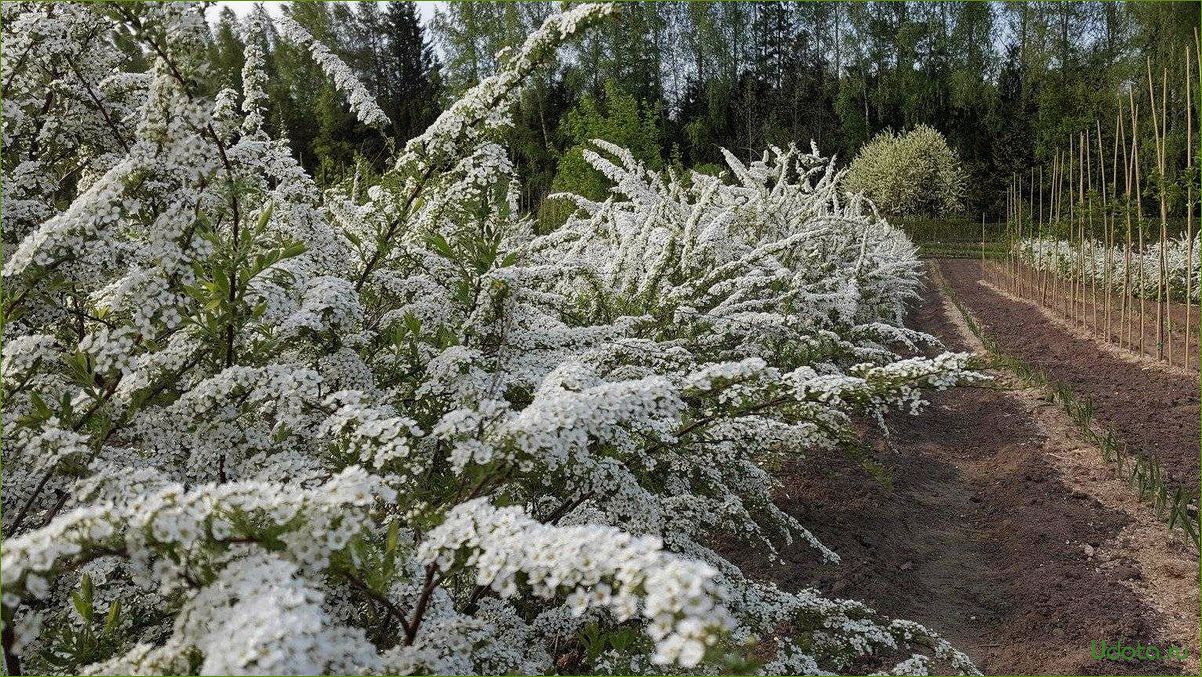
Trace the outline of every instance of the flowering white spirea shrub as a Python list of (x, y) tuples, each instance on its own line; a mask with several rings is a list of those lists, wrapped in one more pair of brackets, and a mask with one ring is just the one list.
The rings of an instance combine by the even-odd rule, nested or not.
[[(683, 672), (973, 671), (967, 658), (918, 624), (884, 619), (859, 603), (753, 582), (708, 546), (716, 533), (768, 551), (799, 538), (830, 561), (838, 558), (772, 503), (768, 465), (804, 457), (811, 463), (856, 441), (855, 422), (921, 406), (921, 393), (975, 377), (960, 354), (909, 358), (928, 337), (902, 328), (902, 312), (920, 282), (912, 244), (839, 188), (840, 176), (816, 154), (774, 148), (749, 166), (732, 158), (724, 177), (658, 175), (644, 170), (624, 150), (599, 142), (588, 159), (616, 184), (606, 202), (577, 201), (580, 210), (562, 229), (539, 237), (516, 207), (511, 161), (496, 141), (524, 79), (566, 39), (617, 7), (582, 4), (553, 17), (417, 139), (400, 144), (394, 166), (376, 185), (321, 192), (264, 126), (263, 53), (254, 45), (271, 20), (259, 10), (248, 24), (243, 93), (205, 91), (203, 10), (183, 3), (5, 4), (3, 352), (3, 604), (5, 661), (11, 671), (125, 674)], [(365, 123), (383, 126), (382, 113), (338, 58), (286, 21), (272, 36), (305, 44)], [(116, 33), (135, 41), (151, 65), (147, 73), (121, 73)]]
[[(1111, 247), (1101, 240), (1071, 241), (1047, 237), (1022, 239), (1014, 245), (1014, 251), (1019, 260), (1037, 270), (1048, 271), (1060, 276), (1082, 278), (1089, 284), (1106, 285), (1116, 293), (1126, 293), (1136, 298), (1157, 299), (1161, 276), (1161, 252), (1159, 243), (1146, 244), (1141, 251), (1137, 245), (1128, 251), (1123, 245)], [(1199, 301), (1201, 237), (1196, 233), (1191, 243), (1184, 235), (1166, 240), (1164, 256), (1168, 295), (1172, 301), (1185, 303), (1187, 291), (1194, 302)]]
[(888, 130), (881, 132), (860, 149), (849, 168), (847, 178), (847, 189), (866, 195), (882, 211), (890, 215), (939, 216), (962, 210), (967, 178), (957, 155), (940, 132), (927, 125), (919, 125), (905, 134), (897, 134)]

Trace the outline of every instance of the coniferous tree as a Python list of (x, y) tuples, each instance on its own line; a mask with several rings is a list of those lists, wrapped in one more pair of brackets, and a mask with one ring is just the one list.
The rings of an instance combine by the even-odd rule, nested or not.
[(381, 61), (383, 72), (378, 91), (384, 109), (393, 122), (395, 134), (402, 138), (408, 138), (425, 129), (438, 113), (438, 102), (441, 95), (440, 67), (424, 28), (420, 24), (416, 5), (412, 2), (390, 2), (379, 18), (381, 28), (387, 39)]

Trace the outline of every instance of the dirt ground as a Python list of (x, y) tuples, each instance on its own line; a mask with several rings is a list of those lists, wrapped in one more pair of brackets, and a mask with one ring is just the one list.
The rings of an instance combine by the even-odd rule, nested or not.
[[(989, 279), (996, 286), (1008, 287), (1013, 294), (1025, 300), (1039, 300), (1042, 307), (1073, 329), (1072, 333), (1094, 339), (1110, 334), (1112, 347), (1120, 345), (1129, 354), (1147, 356), (1144, 364), (1190, 372), (1196, 380), (1199, 354), (1199, 309), (1196, 304), (1167, 303), (1168, 316), (1171, 320), (1166, 329), (1163, 357), (1173, 356), (1172, 367), (1165, 361), (1157, 361), (1156, 332), (1158, 305), (1153, 299), (1126, 299), (1127, 309), (1121, 296), (1106, 294), (1090, 287), (1073, 292), (1073, 300), (1065, 298), (1064, 281), (1041, 279), (1038, 273), (1027, 267), (1019, 266), (1018, 289), (1014, 289), (1003, 262), (995, 262)], [(1140, 346), (1141, 323), (1143, 338), (1142, 350)], [(1106, 316), (1108, 305), (1110, 312), (1109, 322)], [(1187, 318), (1190, 331), (1186, 337)]]
[[(733, 548), (719, 548), (750, 575), (776, 581), (785, 590), (810, 585), (829, 595), (861, 600), (885, 614), (923, 622), (969, 654), (985, 674), (1198, 674), (1198, 553), (1160, 525), (1103, 463), (1098, 452), (1079, 440), (1061, 411), (1034, 392), (1017, 389), (1004, 380), (991, 386), (959, 388), (931, 396), (931, 406), (919, 416), (894, 415), (888, 419), (894, 445), (878, 444), (873, 459), (889, 468), (889, 485), (875, 481), (853, 460), (844, 457), (801, 460), (782, 471), (778, 503), (842, 556), (840, 565), (822, 565), (812, 550), (800, 545), (783, 553), (783, 564)], [(979, 350), (955, 309), (932, 286), (914, 315), (912, 326), (939, 336), (951, 350)], [(1091, 641), (1187, 646), (1189, 662), (1118, 662), (1091, 658)], [(949, 261), (958, 293), (979, 305), (984, 298), (964, 290), (971, 272)], [(1195, 398), (1193, 478), (1197, 478), (1197, 402)]]
[(1116, 358), (1088, 339), (1072, 335), (1035, 309), (1034, 303), (1006, 297), (977, 282), (980, 278), (980, 263), (974, 260), (946, 260), (938, 262), (941, 273), (961, 301), (976, 318), (986, 333), (998, 341), (1003, 350), (1029, 364), (1041, 367), (1056, 379), (1069, 385), (1077, 394), (1092, 400), (1099, 423), (1114, 427), (1119, 437), (1131, 447), (1159, 460), (1172, 480), (1191, 491), (1197, 491), (1199, 484), (1199, 380), (1196, 374), (1171, 374), (1146, 365)]

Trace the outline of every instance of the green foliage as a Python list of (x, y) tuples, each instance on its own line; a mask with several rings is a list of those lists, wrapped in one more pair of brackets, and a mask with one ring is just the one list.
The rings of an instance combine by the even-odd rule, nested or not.
[(125, 637), (122, 631), (123, 618), (120, 600), (114, 600), (103, 613), (96, 608), (95, 590), (91, 577), (83, 573), (78, 588), (70, 594), (72, 621), (54, 624), (48, 651), (41, 657), (49, 667), (70, 674), (75, 669), (112, 657), (125, 643)]
[[(563, 127), (563, 136), (568, 149), (560, 162), (552, 187), (553, 193), (569, 193), (600, 201), (608, 194), (611, 182), (585, 160), (584, 153), (593, 139), (603, 139), (628, 149), (651, 169), (661, 169), (664, 164), (661, 154), (659, 121), (663, 111), (657, 103), (649, 107), (640, 103), (635, 97), (612, 80), (605, 82), (601, 98), (587, 94), (577, 107), (567, 113)], [(561, 201), (544, 202), (539, 214), (540, 228), (549, 229), (559, 226), (573, 210), (572, 205)]]
[[(185, 292), (196, 301), (200, 312), (196, 317), (185, 318), (186, 322), (195, 326), (200, 337), (213, 347), (208, 353), (227, 365), (235, 363), (233, 335), (237, 334), (249, 320), (261, 318), (266, 308), (261, 304), (251, 307), (247, 301), (249, 282), (278, 262), (301, 254), (306, 250), (302, 243), (270, 241), (267, 229), (273, 210), (268, 206), (253, 224), (243, 224), (243, 230), (229, 239), (206, 218), (200, 217), (197, 222), (197, 234), (213, 246), (213, 255), (210, 259), (193, 263), (194, 283), (184, 287)], [(251, 340), (255, 350), (274, 341), (272, 336), (260, 335)]]
[[(545, 196), (570, 184), (589, 189), (598, 183), (580, 161), (577, 145), (587, 141), (573, 126), (591, 106), (596, 117), (621, 118), (609, 110), (612, 84), (637, 103), (639, 124), (616, 126), (631, 131), (654, 118), (655, 135), (632, 134), (640, 158), (666, 158), (677, 146), (683, 167), (721, 163), (720, 146), (746, 160), (757, 158), (767, 145), (812, 138), (823, 151), (849, 160), (880, 131), (928, 125), (940, 131), (959, 157), (968, 179), (962, 202), (973, 218), (1002, 219), (1007, 176), (1049, 158), (1073, 134), (1099, 120), (1108, 139), (1113, 130), (1116, 94), (1129, 81), (1146, 88), (1145, 57), (1168, 73), (1171, 101), (1166, 147), (1170, 160), (1167, 182), (1172, 213), (1184, 214), (1185, 155), (1184, 112), (1174, 91), (1184, 76), (1184, 49), (1192, 46), (1200, 8), (1192, 3), (1035, 3), (810, 2), (804, 3), (625, 3), (619, 20), (599, 25), (561, 65), (535, 76), (514, 111), (514, 125), (505, 138), (519, 175), (521, 209), (539, 214), (543, 228), (561, 222), (566, 204), (541, 206)], [(431, 122), (448, 100), (494, 69), (498, 52), (515, 46), (555, 8), (552, 2), (455, 2), (438, 8), (434, 19), (425, 27), (413, 2), (384, 3), (296, 3), (287, 11), (351, 67), (392, 120), (397, 138), (410, 138)], [(270, 76), (269, 133), (288, 137), (298, 158), (323, 187), (345, 179), (352, 159), (362, 157), (379, 170), (386, 155), (380, 136), (355, 121), (304, 52), (269, 37), (265, 45)], [(238, 19), (224, 10), (213, 24), (211, 52), (215, 85), (238, 87)], [(1149, 129), (1139, 133), (1142, 148), (1153, 148)], [(637, 148), (649, 138), (654, 149)], [(445, 64), (434, 56), (434, 41)]]
[[(427, 127), (440, 112), (441, 82), (439, 65), (413, 2), (365, 3), (336, 3), (304, 2), (287, 4), (285, 11), (324, 45), (345, 61), (375, 96), (380, 106), (393, 122), (394, 136), (409, 139)], [(364, 158), (380, 171), (387, 153), (382, 136), (360, 123), (305, 49), (271, 35), (262, 44), (269, 76), (268, 131), (275, 136), (287, 137), (298, 160), (320, 185), (328, 186), (348, 178), (357, 158)], [(232, 87), (239, 90), (243, 53), (239, 20), (229, 8), (223, 10), (213, 28), (210, 48), (213, 88)]]

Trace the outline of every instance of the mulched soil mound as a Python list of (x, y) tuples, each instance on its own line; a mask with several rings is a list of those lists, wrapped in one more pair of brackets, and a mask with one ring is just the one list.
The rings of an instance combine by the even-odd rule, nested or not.
[(1079, 395), (1093, 403), (1097, 420), (1105, 426), (1113, 427), (1119, 438), (1131, 448), (1159, 460), (1173, 484), (1196, 493), (1199, 487), (1199, 381), (1197, 376), (1178, 375), (1119, 359), (1099, 348), (1093, 341), (1075, 337), (1037, 311), (1033, 304), (1005, 297), (980, 284), (980, 262), (973, 260), (944, 260), (937, 262), (944, 278), (989, 336), (993, 337), (1003, 351), (1033, 366), (1041, 367), (1055, 379), (1068, 385)]
[[(1110, 573), (1100, 572), (1084, 553), (1086, 543), (1095, 547), (1116, 535), (1129, 518), (1063, 485), (1040, 449), (1047, 440), (1015, 399), (998, 389), (965, 387), (931, 396), (932, 405), (918, 416), (892, 415), (888, 420), (894, 447), (878, 442), (871, 458), (890, 469), (888, 484), (873, 479), (856, 461), (844, 456), (803, 458), (783, 469), (777, 503), (842, 556), (842, 563), (824, 566), (814, 551), (801, 544), (782, 551), (783, 562), (772, 562), (758, 549), (749, 549), (731, 539), (719, 543), (717, 549), (755, 578), (774, 581), (786, 590), (810, 585), (829, 595), (860, 600), (886, 615), (920, 621), (966, 651), (985, 674), (1175, 674), (1181, 667), (1166, 663), (1101, 661), (1090, 658), (1090, 641), (1133, 639), (1158, 642), (1156, 616)], [(943, 312), (938, 295), (929, 290), (911, 325), (945, 339), (949, 349), (966, 350)]]

